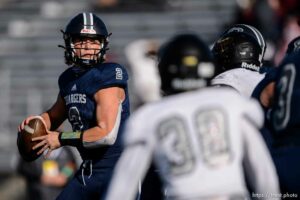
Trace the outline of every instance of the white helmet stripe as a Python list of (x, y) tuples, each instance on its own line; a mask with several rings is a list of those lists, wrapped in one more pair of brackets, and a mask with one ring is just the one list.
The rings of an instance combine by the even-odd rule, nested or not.
[(261, 40), (262, 46), (264, 51), (265, 47), (265, 44), (266, 46), (265, 41), (261, 33), (260, 34), (260, 30), (259, 32), (255, 27), (252, 27), (256, 32)]
[(81, 13), (83, 14), (84, 28), (84, 29), (88, 28), (86, 26), (87, 24), (86, 13)]
[(259, 60), (262, 61), (263, 55), (264, 55), (265, 47), (265, 42), (262, 35), (261, 34), (257, 29), (251, 26), (244, 24), (244, 26), (248, 27), (255, 35), (258, 41), (258, 42), (262, 49)]
[(248, 25), (244, 24), (244, 26), (248, 27), (255, 35), (258, 41), (260, 46), (262, 46), (262, 42), (260, 36), (259, 38), (257, 31), (254, 29), (255, 28)]
[(93, 22), (94, 24), (93, 19), (93, 14), (91, 13), (89, 13), (90, 19), (90, 23), (91, 27), (90, 25), (91, 29), (93, 29), (93, 24), (94, 26)]

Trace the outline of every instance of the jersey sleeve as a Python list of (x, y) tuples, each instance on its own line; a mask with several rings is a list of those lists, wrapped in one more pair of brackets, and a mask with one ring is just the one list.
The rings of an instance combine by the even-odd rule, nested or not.
[(116, 165), (112, 179), (110, 183), (106, 198), (106, 200), (114, 200), (119, 199), (126, 200), (130, 200), (137, 196), (138, 188), (139, 181), (143, 180), (148, 169), (151, 163), (152, 157), (152, 151), (145, 147), (141, 145), (135, 145), (133, 146), (129, 146), (125, 147), (125, 149)]
[(93, 80), (88, 89), (89, 89), (91, 93), (96, 93), (98, 90), (110, 87), (114, 87), (116, 86), (120, 87), (125, 88), (127, 87), (128, 75), (127, 70), (122, 66), (118, 64), (114, 63), (108, 63), (99, 66), (95, 68), (95, 72), (93, 76)]
[[(239, 123), (240, 129), (243, 135), (244, 153), (243, 165), (244, 167), (247, 179), (251, 187), (256, 193), (263, 194), (269, 193), (270, 194), (279, 194), (279, 189), (278, 178), (276, 172), (271, 156), (262, 136), (259, 130), (262, 128), (264, 121), (264, 117), (263, 112), (258, 102), (253, 99), (243, 98), (241, 102), (243, 109)], [(263, 199), (269, 199), (264, 197)]]
[[(154, 139), (154, 134), (148, 129), (153, 125), (146, 120), (147, 116), (147, 111), (142, 108), (142, 109), (135, 112), (129, 119), (126, 124), (125, 132), (124, 137), (124, 143), (125, 149), (120, 158), (116, 166), (112, 180), (110, 184), (106, 200), (122, 199), (125, 200), (134, 199), (137, 193), (138, 185), (139, 181), (143, 179), (151, 163), (155, 147)], [(129, 181), (131, 183), (128, 185)]]
[(124, 139), (123, 141), (125, 146), (133, 146), (137, 144), (143, 144), (141, 145), (147, 146), (147, 148), (153, 149), (156, 143), (156, 139), (155, 134), (153, 130), (155, 126), (156, 125), (152, 123), (154, 122), (148, 120), (152, 118), (151, 115), (151, 111), (152, 109), (156, 110), (154, 108), (148, 105), (144, 106), (143, 106), (133, 113), (126, 123), (126, 129), (125, 127), (126, 134), (124, 134)]
[[(244, 170), (246, 174), (247, 179), (249, 182), (251, 188), (255, 193), (264, 194), (279, 194), (279, 184), (277, 175), (276, 170), (274, 165), (270, 154), (259, 132), (246, 118), (242, 118), (239, 123), (243, 134), (243, 138), (245, 150), (243, 162)], [(269, 199), (268, 196), (265, 196), (261, 199)]]
[(256, 128), (260, 129), (263, 127), (264, 121), (264, 114), (262, 109), (260, 105), (257, 100), (253, 99), (244, 98), (245, 102), (241, 103), (245, 105), (243, 106), (244, 110), (244, 114), (243, 112), (244, 117), (246, 117)]

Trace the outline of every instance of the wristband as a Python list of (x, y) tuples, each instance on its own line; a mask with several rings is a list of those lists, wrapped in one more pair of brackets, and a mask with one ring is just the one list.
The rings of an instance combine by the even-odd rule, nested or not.
[(61, 132), (60, 131), (59, 136), (58, 138), (61, 145), (62, 146), (66, 146), (66, 145), (70, 146), (74, 146), (77, 147), (81, 145), (82, 144), (82, 140), (83, 132), (79, 131), (75, 131), (77, 132)]

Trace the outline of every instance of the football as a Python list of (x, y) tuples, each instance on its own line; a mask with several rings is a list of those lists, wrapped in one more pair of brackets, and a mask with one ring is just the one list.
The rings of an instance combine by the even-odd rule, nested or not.
[(37, 116), (32, 119), (29, 122), (24, 128), (21, 132), (18, 132), (17, 143), (18, 149), (21, 156), (24, 160), (30, 162), (36, 160), (40, 155), (37, 154), (41, 147), (35, 150), (32, 150), (32, 147), (40, 142), (41, 141), (32, 141), (32, 138), (47, 135), (46, 125), (44, 123), (41, 117)]

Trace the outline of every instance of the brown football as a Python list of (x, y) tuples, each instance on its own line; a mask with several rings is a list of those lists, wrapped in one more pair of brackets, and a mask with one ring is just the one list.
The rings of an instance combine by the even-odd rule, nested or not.
[(29, 122), (24, 128), (21, 132), (18, 132), (17, 144), (19, 152), (21, 156), (24, 160), (29, 162), (35, 160), (41, 155), (37, 155), (37, 152), (41, 149), (32, 150), (32, 147), (40, 142), (41, 141), (32, 141), (32, 138), (36, 137), (41, 136), (47, 135), (46, 127), (43, 122), (41, 118), (42, 117), (37, 116), (29, 121)]

